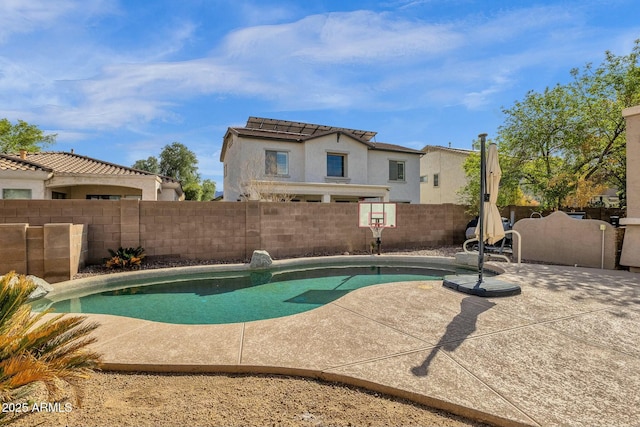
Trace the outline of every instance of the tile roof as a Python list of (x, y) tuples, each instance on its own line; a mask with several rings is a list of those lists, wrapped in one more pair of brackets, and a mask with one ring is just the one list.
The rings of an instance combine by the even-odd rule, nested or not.
[(39, 171), (52, 172), (52, 169), (17, 157), (0, 153), (0, 170), (28, 171)]
[(36, 152), (34, 153), (27, 153), (27, 159), (33, 162), (50, 168), (57, 172), (67, 173), (86, 174), (126, 175), (149, 175), (151, 173), (122, 166), (67, 152)]
[(410, 148), (398, 145), (385, 143), (376, 143), (373, 143), (373, 149), (376, 150), (391, 151), (408, 153), (417, 154), (424, 154), (424, 151)]
[(426, 153), (427, 153), (435, 151), (446, 151), (454, 153), (463, 154), (467, 155), (475, 151), (472, 150), (455, 148), (454, 148), (442, 146), (431, 145), (427, 145), (421, 150)]
[[(8, 165), (13, 165), (20, 170), (43, 170), (58, 173), (80, 174), (103, 175), (124, 175), (145, 176), (156, 175), (150, 172), (135, 169), (115, 164), (68, 152), (36, 152), (32, 153), (26, 153), (26, 159), (21, 159), (19, 155), (0, 155), (0, 165), (7, 165), (6, 169), (9, 169)], [(165, 182), (176, 182), (178, 181), (170, 177), (157, 175)]]

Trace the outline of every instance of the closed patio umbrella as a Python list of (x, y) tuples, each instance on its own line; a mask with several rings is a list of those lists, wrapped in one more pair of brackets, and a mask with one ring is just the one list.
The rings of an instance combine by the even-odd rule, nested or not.
[(499, 164), (497, 147), (495, 143), (489, 144), (486, 162), (486, 193), (488, 197), (484, 196), (483, 209), (483, 236), (480, 236), (480, 227), (476, 227), (476, 237), (481, 240), (489, 244), (493, 244), (505, 237), (504, 229), (501, 216), (496, 204), (498, 197), (499, 184), (501, 179), (501, 169)]
[(479, 134), (481, 151), (480, 192), (480, 213), (476, 230), (476, 235), (479, 239), (478, 266), (478, 274), (477, 281), (472, 275), (450, 275), (444, 277), (443, 286), (468, 294), (487, 297), (506, 296), (521, 294), (521, 290), (519, 286), (501, 281), (491, 276), (485, 281), (483, 277), (484, 253), (485, 242), (493, 244), (504, 238), (505, 234), (500, 213), (497, 208), (498, 189), (501, 177), (501, 171), (498, 160), (497, 148), (496, 144), (491, 144), (486, 157), (485, 143), (487, 134)]

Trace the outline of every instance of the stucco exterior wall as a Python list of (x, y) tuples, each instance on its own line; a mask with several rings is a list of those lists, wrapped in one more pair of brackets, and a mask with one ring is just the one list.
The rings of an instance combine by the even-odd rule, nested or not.
[[(420, 203), (429, 204), (452, 203), (459, 203), (459, 198), (457, 192), (466, 185), (467, 181), (463, 165), (468, 155), (463, 152), (436, 149), (425, 154), (420, 161), (420, 175), (426, 177), (426, 182), (420, 182)], [(434, 187), (434, 174), (439, 174), (439, 179), (438, 186)]]
[[(563, 212), (557, 211), (544, 218), (523, 219), (515, 223), (513, 229), (521, 234), (522, 259), (532, 261), (540, 261), (563, 265), (574, 265), (599, 268), (614, 269), (616, 259), (616, 230), (611, 224), (600, 220), (574, 219)], [(517, 239), (514, 243), (514, 256), (517, 256)]]
[(622, 113), (626, 121), (626, 158), (627, 164), (626, 171), (627, 217), (620, 221), (626, 227), (620, 263), (629, 267), (631, 271), (640, 272), (640, 106), (637, 106), (625, 109)]
[[(352, 184), (373, 184), (367, 181), (367, 146), (344, 134), (332, 134), (306, 141), (304, 146), (305, 154), (305, 163), (306, 167), (305, 172), (304, 181), (309, 182), (342, 182)], [(332, 177), (327, 177), (327, 154), (334, 153), (346, 155), (346, 178)]]
[[(403, 203), (420, 203), (420, 185), (419, 181), (420, 165), (420, 160), (419, 156), (399, 152), (381, 151), (373, 151), (369, 151), (368, 168), (368, 180), (370, 184), (386, 185), (390, 187), (389, 197), (389, 201)], [(389, 180), (389, 160), (401, 161), (405, 163), (405, 181), (395, 181)]]
[(31, 189), (32, 199), (44, 199), (46, 195), (46, 192), (44, 180), (48, 178), (48, 173), (41, 172), (11, 171), (0, 171), (0, 200), (3, 196), (3, 189)]
[[(286, 182), (304, 182), (305, 166), (305, 158), (302, 144), (290, 143), (249, 138), (238, 138), (233, 134), (233, 142), (227, 150), (224, 161), (225, 173), (223, 181), (225, 201), (238, 201), (242, 192), (242, 183), (248, 180), (270, 180)], [(282, 176), (265, 176), (265, 155), (268, 150), (288, 152), (288, 175)]]
[(58, 174), (49, 183), (47, 188), (51, 191), (58, 191), (67, 193), (67, 198), (82, 199), (86, 198), (86, 194), (102, 194), (115, 195), (123, 197), (130, 196), (137, 196), (142, 198), (142, 200), (156, 200), (161, 184), (159, 179), (154, 176), (141, 176), (107, 175), (98, 178), (94, 175), (85, 176)]

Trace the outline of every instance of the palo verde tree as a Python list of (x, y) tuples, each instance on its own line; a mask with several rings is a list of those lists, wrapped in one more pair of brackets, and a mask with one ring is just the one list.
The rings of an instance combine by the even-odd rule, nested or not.
[(558, 208), (564, 205), (569, 196), (580, 193), (582, 198), (588, 189), (600, 189), (604, 186), (617, 187), (622, 201), (626, 193), (626, 146), (625, 123), (621, 113), (623, 109), (640, 103), (640, 69), (637, 64), (640, 51), (640, 40), (636, 40), (630, 55), (618, 56), (606, 51), (603, 63), (596, 67), (591, 64), (571, 70), (573, 81), (568, 84), (545, 89), (543, 93), (529, 92), (522, 101), (518, 101), (511, 107), (503, 110), (505, 122), (499, 129), (497, 138), (501, 152), (511, 158), (517, 167), (513, 169), (525, 190), (535, 195), (545, 207)]
[(5, 153), (15, 153), (22, 149), (33, 152), (41, 151), (42, 148), (55, 142), (57, 134), (49, 134), (45, 135), (43, 131), (36, 126), (20, 120), (14, 125), (8, 119), (4, 118), (0, 120), (0, 152)]

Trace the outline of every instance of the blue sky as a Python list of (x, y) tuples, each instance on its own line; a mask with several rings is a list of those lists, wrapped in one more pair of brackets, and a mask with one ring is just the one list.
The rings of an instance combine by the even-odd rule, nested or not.
[(243, 126), (249, 115), (376, 131), (376, 141), (421, 148), (426, 144), (470, 148), (472, 140), (485, 131), (491, 139), (503, 121), (501, 109), (524, 97), (527, 92), (570, 81), (569, 69), (603, 61), (606, 49), (620, 56), (630, 53), (635, 39), (640, 38), (640, 3), (635, 0), (476, 1), (472, 0), (316, 0), (312, 1), (256, 0), (1, 0), (0, 5), (0, 117), (24, 120), (59, 136), (51, 150), (69, 151), (128, 166), (140, 159), (159, 154), (163, 146), (178, 140), (197, 154), (201, 176), (215, 180), (222, 187), (222, 165), (219, 161), (222, 139), (228, 126)]

